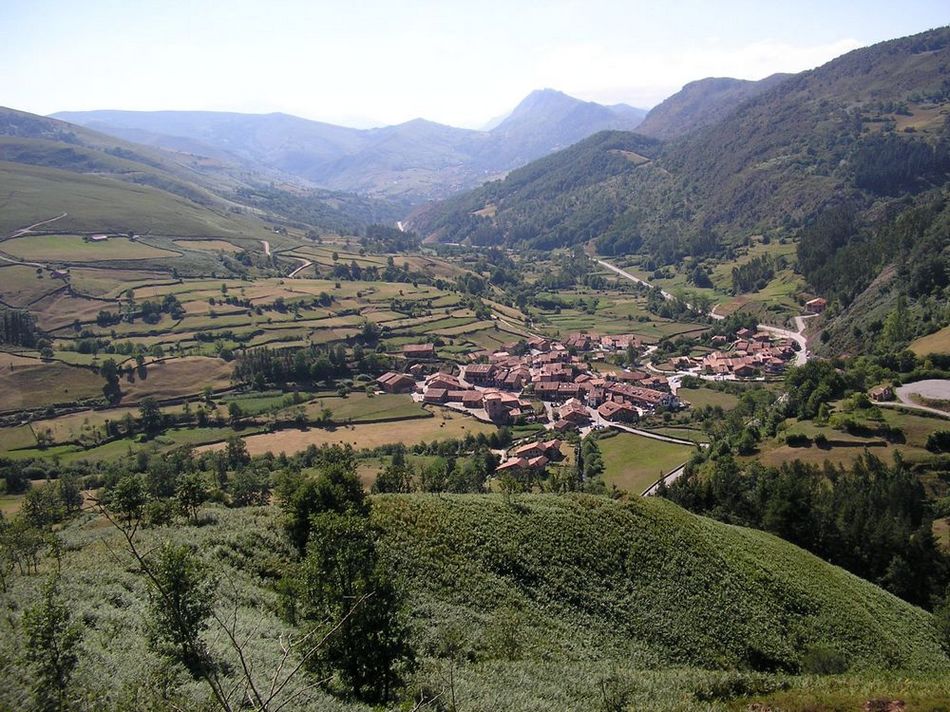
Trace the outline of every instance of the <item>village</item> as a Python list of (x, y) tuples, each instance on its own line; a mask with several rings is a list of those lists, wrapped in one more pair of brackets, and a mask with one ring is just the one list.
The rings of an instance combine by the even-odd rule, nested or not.
[[(699, 358), (681, 357), (671, 360), (675, 370), (661, 371), (645, 360), (657, 347), (647, 347), (634, 335), (614, 335), (572, 334), (562, 341), (537, 336), (490, 351), (481, 350), (468, 354), (468, 362), (448, 371), (439, 361), (434, 343), (404, 345), (402, 350), (407, 372), (389, 372), (376, 379), (377, 386), (385, 393), (407, 393), (419, 403), (452, 409), (500, 426), (532, 423), (543, 424), (546, 440), (515, 445), (498, 467), (499, 472), (512, 469), (542, 469), (550, 462), (561, 458), (561, 436), (571, 431), (582, 437), (592, 430), (610, 427), (641, 433), (632, 427), (647, 415), (680, 410), (691, 405), (675, 395), (680, 381), (686, 375), (708, 380), (751, 380), (780, 375), (795, 356), (798, 343), (763, 332), (740, 329), (731, 343), (725, 336), (711, 336), (710, 345), (719, 348)], [(596, 370), (591, 363), (602, 363), (612, 355), (622, 352), (648, 364), (644, 368)]]

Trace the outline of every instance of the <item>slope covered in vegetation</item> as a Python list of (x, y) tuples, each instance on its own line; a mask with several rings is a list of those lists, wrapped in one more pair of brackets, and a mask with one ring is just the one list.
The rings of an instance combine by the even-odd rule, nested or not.
[(946, 664), (928, 614), (771, 535), (705, 520), (661, 500), (641, 499), (623, 503), (592, 496), (535, 496), (511, 503), (492, 496), (384, 496), (375, 501), (374, 516), (384, 532), (383, 543), (406, 576), (417, 602), (434, 618), (463, 616), (485, 624), (500, 611), (517, 611), (526, 624), (525, 641), (534, 654), (544, 656), (631, 656), (645, 667), (669, 664), (764, 670), (797, 670), (808, 647), (826, 644), (845, 654), (854, 669), (929, 668)]

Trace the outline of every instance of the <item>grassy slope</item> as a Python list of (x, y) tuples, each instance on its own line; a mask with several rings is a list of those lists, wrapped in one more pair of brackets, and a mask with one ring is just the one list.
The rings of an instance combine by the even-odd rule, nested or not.
[(112, 178), (79, 174), (64, 170), (5, 162), (0, 162), (0, 193), (3, 197), (0, 232), (5, 233), (67, 212), (68, 216), (49, 226), (55, 230), (136, 232), (141, 234), (152, 232), (160, 234), (234, 236), (264, 234), (263, 228), (248, 221), (191, 202), (183, 198), (149, 186), (132, 185)]
[(856, 669), (945, 667), (949, 661), (939, 648), (930, 616), (873, 586), (773, 536), (696, 517), (664, 501), (647, 499), (621, 503), (602, 498), (534, 496), (509, 505), (500, 497), (389, 496), (376, 499), (375, 517), (386, 533), (384, 539), (417, 597), (435, 619), (459, 617), (477, 626), (503, 606), (521, 611), (537, 656), (601, 656), (612, 651), (647, 666), (672, 663), (714, 667), (795, 667), (805, 647), (821, 642), (845, 652)]
[[(774, 537), (704, 520), (663, 501), (641, 500), (626, 504), (604, 498), (532, 496), (510, 506), (499, 496), (408, 496), (374, 497), (374, 520), (382, 529), (383, 544), (407, 586), (422, 663), (420, 678), (437, 690), (444, 687), (445, 665), (428, 658), (434, 632), (448, 622), (460, 623), (473, 658), (458, 669), (459, 709), (554, 710), (599, 708), (601, 678), (612, 673), (630, 684), (636, 710), (728, 710), (730, 702), (701, 701), (704, 689), (774, 690), (787, 683), (804, 698), (846, 691), (852, 703), (879, 694), (934, 696), (948, 677), (946, 657), (937, 650), (930, 616)], [(84, 622), (83, 649), (76, 677), (88, 706), (106, 709), (171, 709), (152, 693), (166, 676), (158, 659), (146, 647), (141, 623), (146, 594), (115, 531), (90, 514), (63, 529), (62, 589), (75, 619)], [(206, 507), (204, 525), (149, 528), (140, 532), (141, 547), (147, 550), (166, 540), (195, 545), (219, 576), (217, 607), (229, 613), (236, 604), (237, 631), (249, 640), (247, 653), (260, 677), (272, 669), (279, 654), (278, 637), (289, 629), (274, 613), (276, 598), (270, 586), (286, 552), (273, 507), (232, 510)], [(14, 577), (0, 598), (13, 612), (0, 621), (0, 666), (7, 682), (0, 690), (0, 709), (23, 709), (30, 682), (16, 637), (7, 628), (38, 595), (39, 577)], [(767, 660), (794, 665), (801, 648), (819, 639), (846, 651), (859, 675), (846, 678), (797, 678), (782, 674), (757, 679), (729, 670), (711, 672), (682, 664), (729, 668)], [(177, 673), (171, 698), (181, 709), (199, 709), (206, 692)], [(303, 710), (364, 710), (310, 690), (294, 706)], [(210, 645), (221, 651), (220, 637)], [(866, 668), (889, 668), (879, 674)]]

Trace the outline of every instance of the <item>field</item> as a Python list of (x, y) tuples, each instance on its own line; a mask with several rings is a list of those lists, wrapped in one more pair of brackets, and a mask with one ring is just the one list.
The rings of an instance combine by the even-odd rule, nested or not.
[(68, 366), (60, 363), (45, 363), (39, 360), (4, 353), (0, 353), (0, 411), (11, 411), (85, 400), (92, 398), (101, 398), (104, 381), (90, 370)]
[(157, 259), (177, 256), (176, 253), (154, 247), (139, 240), (133, 242), (126, 237), (113, 237), (97, 241), (88, 241), (77, 235), (31, 235), (1, 242), (0, 247), (4, 252), (24, 260), (55, 262), (101, 262), (115, 260), (134, 260)]
[(688, 402), (694, 407), (720, 407), (726, 411), (733, 409), (738, 403), (738, 397), (732, 394), (707, 388), (701, 388), (697, 389), (689, 388), (680, 388), (677, 392), (678, 397)]
[(0, 192), (6, 199), (0, 221), (0, 235), (67, 212), (66, 217), (52, 224), (56, 230), (83, 232), (127, 232), (201, 236), (266, 235), (266, 231), (260, 224), (200, 207), (183, 198), (146, 186), (125, 183), (115, 179), (17, 163), (0, 162)]
[(950, 325), (932, 334), (919, 338), (910, 344), (910, 350), (919, 356), (925, 356), (929, 354), (936, 353), (946, 354), (950, 352)]
[(191, 240), (174, 240), (172, 244), (185, 249), (205, 251), (234, 253), (241, 252), (243, 248), (225, 240), (207, 239), (195, 239)]
[(364, 422), (382, 420), (393, 420), (432, 417), (432, 413), (411, 399), (407, 394), (381, 394), (369, 397), (364, 393), (351, 393), (347, 397), (327, 396), (317, 398), (307, 403), (305, 407), (308, 416), (318, 417), (323, 408), (328, 408), (332, 413), (331, 419), (338, 424), (353, 421)]
[(134, 383), (122, 382), (123, 403), (134, 403), (147, 396), (163, 399), (177, 398), (201, 393), (206, 386), (216, 391), (230, 387), (233, 364), (218, 358), (192, 356), (163, 361), (153, 362), (147, 366), (147, 378), (137, 378)]
[[(925, 449), (926, 440), (930, 433), (944, 426), (945, 421), (935, 417), (927, 417), (893, 409), (881, 408), (883, 423), (903, 430), (904, 442), (889, 442), (880, 437), (855, 435), (840, 431), (808, 421), (799, 422), (789, 421), (783, 434), (773, 440), (764, 441), (754, 459), (766, 465), (776, 466), (795, 459), (812, 464), (823, 464), (826, 460), (837, 465), (848, 465), (867, 448), (879, 458), (889, 461), (896, 452), (909, 462), (923, 462), (931, 459), (933, 454)], [(814, 444), (798, 447), (793, 447), (784, 443), (784, 434), (801, 433), (812, 439), (820, 433), (828, 439), (828, 447), (819, 447)]]
[[(494, 426), (448, 410), (440, 409), (433, 418), (420, 418), (374, 424), (360, 424), (327, 428), (311, 428), (307, 430), (292, 429), (245, 437), (248, 452), (253, 456), (269, 452), (293, 454), (304, 450), (311, 445), (334, 444), (350, 444), (356, 449), (377, 447), (386, 444), (428, 442), (463, 437), (468, 434), (488, 433), (494, 430)], [(222, 446), (208, 446), (212, 449)]]
[(693, 451), (691, 447), (657, 440), (627, 433), (620, 433), (614, 436), (600, 439), (598, 443), (602, 452), (605, 469), (604, 478), (608, 485), (614, 485), (624, 491), (634, 494), (639, 494), (645, 490), (662, 475), (671, 471), (688, 460)]
[[(41, 270), (38, 274), (35, 267), (0, 263), (0, 300), (11, 306), (23, 308), (28, 306), (44, 296), (65, 286), (62, 280), (52, 278)], [(1, 250), (4, 243), (0, 243)]]

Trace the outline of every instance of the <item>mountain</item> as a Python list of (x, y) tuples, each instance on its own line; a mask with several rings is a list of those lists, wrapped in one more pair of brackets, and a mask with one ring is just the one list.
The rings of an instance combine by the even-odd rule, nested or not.
[(60, 112), (55, 117), (125, 139), (172, 150), (187, 151), (259, 166), (283, 176), (292, 176), (325, 189), (363, 193), (412, 203), (442, 197), (479, 184), (604, 129), (632, 129), (641, 121), (646, 112), (623, 105), (607, 106), (578, 100), (556, 91), (548, 89), (532, 93), (489, 132), (455, 128), (419, 119), (393, 126), (361, 130), (332, 125), (282, 114), (253, 115), (232, 113), (173, 111), (147, 112), (108, 111)]
[(711, 125), (722, 119), (744, 101), (755, 97), (793, 75), (787, 74), (775, 74), (758, 81), (750, 81), (731, 78), (706, 78), (686, 84), (680, 91), (665, 100), (650, 111), (637, 128), (637, 132), (656, 138), (667, 140), (678, 137), (698, 128)]
[(378, 204), (368, 199), (342, 193), (295, 188), (291, 193), (280, 189), (276, 172), (254, 168), (250, 161), (226, 151), (188, 152), (201, 147), (183, 141), (173, 150), (127, 141), (67, 122), (0, 107), (0, 188), (10, 201), (0, 218), (0, 229), (5, 233), (66, 212), (56, 228), (82, 232), (103, 231), (154, 231), (163, 234), (264, 236), (276, 221), (327, 231), (354, 231), (371, 222), (395, 220), (397, 214), (391, 206)]
[(637, 127), (646, 115), (645, 111), (622, 104), (611, 106), (606, 106), (591, 102), (583, 102), (551, 88), (533, 92), (520, 103), (504, 120), (491, 130), (491, 144), (486, 161), (496, 160), (509, 165), (521, 164), (556, 149), (565, 148), (601, 130), (623, 129), (630, 130)]
[[(670, 264), (688, 257), (719, 257), (751, 234), (769, 233), (779, 238), (802, 238), (800, 266), (807, 281), (845, 307), (888, 263), (913, 254), (914, 264), (904, 263), (919, 294), (940, 295), (950, 272), (946, 251), (910, 250), (916, 236), (939, 235), (940, 218), (903, 227), (901, 240), (873, 240), (907, 208), (924, 202), (936, 204), (924, 214), (939, 217), (950, 174), (950, 82), (945, 71), (950, 60), (950, 31), (947, 27), (853, 51), (815, 69), (782, 80), (739, 104), (716, 122), (654, 147), (631, 135), (601, 134), (478, 189), (416, 212), (408, 222), (427, 239), (546, 248), (593, 241), (602, 254), (644, 253), (655, 264)], [(577, 165), (605, 168), (577, 181)], [(817, 219), (843, 205), (848, 219)], [(639, 154), (636, 160), (617, 162), (617, 148)]]

